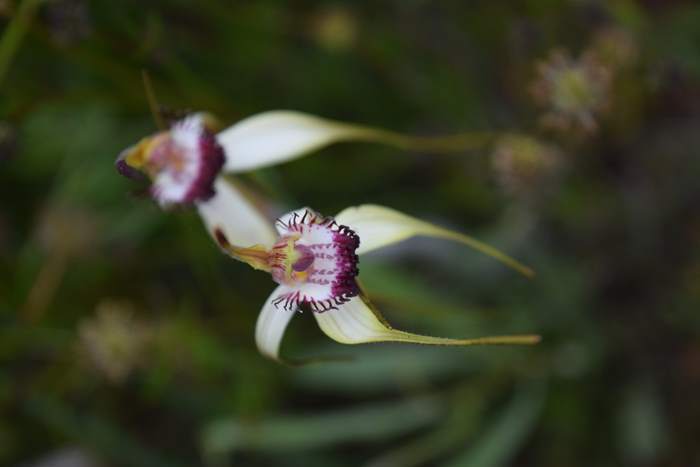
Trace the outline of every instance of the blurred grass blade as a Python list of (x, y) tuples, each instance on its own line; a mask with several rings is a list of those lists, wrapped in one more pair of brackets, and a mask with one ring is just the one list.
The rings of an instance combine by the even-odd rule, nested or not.
[[(339, 395), (353, 397), (402, 391), (408, 388), (421, 388), (427, 380), (434, 384), (459, 376), (475, 374), (485, 366), (483, 360), (477, 355), (470, 355), (470, 359), (465, 359), (462, 352), (451, 352), (443, 348), (425, 348), (398, 346), (360, 346), (352, 349), (353, 361), (338, 365), (311, 365), (300, 368), (291, 374), (295, 384), (304, 390), (319, 394)], [(333, 351), (328, 345), (320, 349), (313, 348), (314, 353), (323, 354)]]
[(623, 400), (619, 405), (617, 416), (617, 442), (625, 461), (632, 465), (648, 465), (653, 463), (668, 445), (668, 424), (658, 390), (651, 382), (642, 381), (632, 384), (622, 392)]
[(25, 410), (30, 417), (42, 425), (64, 437), (91, 448), (110, 461), (114, 461), (119, 465), (126, 465), (138, 467), (183, 467), (188, 464), (183, 462), (167, 459), (159, 454), (147, 449), (131, 438), (117, 426), (113, 424), (107, 419), (85, 414), (80, 415), (61, 401), (44, 396), (35, 396), (28, 399), (25, 406)]
[(29, 28), (39, 6), (45, 0), (23, 0), (19, 5), (13, 19), (0, 40), (0, 89), (2, 89), (2, 83), (12, 61), (21, 44)]
[(202, 445), (206, 460), (213, 465), (218, 465), (222, 459), (236, 451), (245, 450), (255, 450), (269, 453), (319, 449), (345, 442), (374, 442), (400, 436), (435, 422), (442, 415), (443, 407), (436, 398), (417, 398), (409, 400), (391, 403), (357, 406), (345, 410), (316, 414), (291, 415), (256, 421), (245, 421), (237, 419), (226, 419), (213, 422), (204, 429), (202, 436)]
[(545, 383), (532, 383), (527, 386), (522, 387), (503, 411), (496, 418), (481, 437), (477, 438), (474, 444), (469, 446), (466, 451), (445, 465), (445, 467), (498, 467), (508, 465), (523, 445), (527, 437), (534, 429), (542, 408), (545, 395)]
[(431, 465), (438, 458), (461, 447), (465, 439), (467, 439), (477, 430), (488, 402), (484, 398), (489, 396), (476, 389), (480, 386), (471, 385), (467, 391), (462, 391), (454, 401), (454, 405), (442, 423), (429, 433), (416, 439), (405, 442), (399, 447), (370, 461), (365, 467), (417, 467), (425, 465)]
[(145, 92), (150, 111), (156, 125), (159, 130), (164, 131), (168, 129), (162, 116), (159, 104), (148, 72), (144, 69), (141, 73)]

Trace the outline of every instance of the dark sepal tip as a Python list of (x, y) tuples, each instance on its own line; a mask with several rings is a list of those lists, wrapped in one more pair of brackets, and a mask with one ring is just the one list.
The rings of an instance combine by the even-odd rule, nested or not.
[(120, 156), (115, 163), (115, 166), (120, 175), (133, 180), (143, 180), (146, 178), (144, 174), (130, 166), (126, 162), (123, 157)]
[(218, 228), (214, 228), (214, 236), (217, 242), (220, 246), (221, 247), (225, 249), (231, 246), (227, 238), (222, 229)]

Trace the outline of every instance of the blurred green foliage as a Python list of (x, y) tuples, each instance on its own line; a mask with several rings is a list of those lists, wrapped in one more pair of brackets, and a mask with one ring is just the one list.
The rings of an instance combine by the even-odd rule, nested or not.
[[(160, 0), (0, 0), (0, 465), (226, 466), (555, 466), (570, 465), (688, 466), (700, 463), (697, 435), (700, 430), (700, 215), (700, 6), (694, 1), (620, 0), (526, 0), (517, 2), (341, 1), (248, 2)], [(533, 281), (524, 280), (489, 259), (440, 241), (413, 240), (362, 260), (363, 279), (373, 299), (400, 328), (456, 337), (538, 331), (545, 339), (537, 348), (429, 348), (381, 344), (348, 349), (328, 341), (305, 315), (293, 323), (283, 345), (284, 353), (352, 355), (353, 360), (291, 369), (262, 359), (253, 345), (253, 329), (258, 310), (272, 287), (270, 279), (222, 256), (191, 211), (162, 211), (113, 170), (119, 151), (154, 131), (141, 81), (141, 69), (149, 70), (161, 103), (174, 110), (202, 109), (229, 123), (258, 111), (288, 108), (418, 135), (484, 130), (504, 132), (496, 146), (454, 155), (408, 152), (365, 144), (332, 146), (308, 158), (248, 175), (246, 181), (271, 200), (277, 212), (308, 205), (328, 215), (361, 202), (380, 203), (472, 234), (525, 261), (539, 272)]]

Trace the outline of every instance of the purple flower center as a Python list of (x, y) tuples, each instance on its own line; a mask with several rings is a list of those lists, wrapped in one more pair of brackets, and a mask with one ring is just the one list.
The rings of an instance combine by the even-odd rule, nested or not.
[(303, 245), (295, 245), (295, 250), (301, 257), (292, 264), (292, 269), (297, 272), (302, 272), (308, 270), (313, 264), (315, 257), (312, 250), (308, 247)]
[(270, 265), (273, 278), (276, 282), (289, 287), (292, 291), (283, 295), (276, 300), (275, 305), (284, 304), (284, 308), (291, 308), (301, 305), (308, 305), (313, 311), (320, 312), (336, 308), (360, 293), (356, 280), (359, 271), (356, 251), (359, 246), (359, 237), (352, 229), (338, 224), (331, 218), (324, 218), (308, 210), (302, 215), (294, 213), (287, 222), (278, 221), (278, 228), (282, 236), (273, 248), (270, 257)]

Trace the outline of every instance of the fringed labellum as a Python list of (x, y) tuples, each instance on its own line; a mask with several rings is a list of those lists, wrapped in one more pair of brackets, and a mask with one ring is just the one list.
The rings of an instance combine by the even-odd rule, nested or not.
[(307, 209), (302, 214), (296, 213), (284, 220), (278, 220), (276, 226), (281, 236), (278, 242), (273, 246), (270, 259), (271, 273), (276, 283), (291, 288), (289, 292), (278, 297), (273, 303), (286, 309), (292, 309), (304, 304), (316, 312), (322, 312), (336, 308), (360, 293), (355, 279), (359, 272), (357, 250), (360, 240), (357, 234), (349, 227), (337, 224), (333, 218), (321, 216)]
[(357, 250), (360, 240), (357, 234), (347, 226), (339, 225), (332, 217), (323, 217), (307, 208), (302, 212), (295, 212), (285, 218), (277, 221), (276, 226), (280, 237), (269, 250), (259, 245), (244, 248), (231, 245), (221, 230), (215, 230), (215, 237), (220, 246), (236, 259), (244, 261), (256, 269), (270, 272), (274, 281), (283, 286), (285, 291), (273, 301), (275, 307), (291, 310), (307, 307), (314, 312), (323, 312), (335, 309), (360, 293), (355, 277), (359, 274)]

